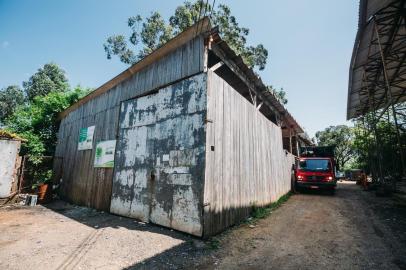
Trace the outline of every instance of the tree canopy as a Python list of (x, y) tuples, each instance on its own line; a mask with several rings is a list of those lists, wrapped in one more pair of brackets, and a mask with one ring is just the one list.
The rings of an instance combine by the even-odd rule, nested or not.
[[(401, 151), (405, 151), (399, 144), (395, 125), (392, 112), (388, 111), (379, 120), (375, 119), (377, 114), (383, 112), (380, 110), (375, 113), (368, 113), (363, 117), (354, 121), (355, 126), (354, 131), (355, 136), (354, 141), (354, 150), (356, 154), (355, 163), (357, 167), (362, 168), (367, 172), (371, 174), (376, 181), (379, 177), (387, 176), (398, 177), (402, 172), (402, 166)], [(404, 127), (406, 122), (404, 111), (405, 109), (405, 103), (396, 104), (399, 129), (399, 139), (402, 146), (406, 144), (406, 135)], [(377, 127), (373, 128), (374, 124)]]
[(0, 90), (0, 124), (4, 125), (5, 120), (21, 105), (23, 105), (32, 101), (37, 97), (46, 95), (52, 92), (65, 92), (69, 90), (69, 85), (64, 70), (54, 63), (48, 63), (38, 69), (36, 73), (31, 76), (28, 81), (23, 82), (23, 90), (17, 85), (11, 85)]
[(7, 117), (11, 116), (17, 107), (18, 106), (23, 104), (26, 100), (23, 90), (18, 86), (16, 85), (11, 85), (0, 90), (0, 125), (5, 123), (4, 122), (4, 121)]
[(33, 158), (38, 158), (45, 155), (52, 155), (55, 148), (56, 140), (56, 135), (58, 131), (57, 120), (58, 113), (64, 110), (88, 92), (88, 90), (77, 86), (75, 89), (65, 92), (52, 91), (48, 94), (44, 96), (37, 96), (30, 102), (17, 108), (13, 114), (5, 121), (6, 129), (16, 133), (28, 141), (22, 145), (22, 154), (28, 154)]
[(352, 128), (345, 125), (340, 125), (336, 126), (332, 126), (328, 127), (322, 131), (318, 131), (316, 134), (316, 138), (319, 146), (335, 146), (335, 157), (338, 167), (342, 170), (347, 167), (349, 163), (354, 157), (354, 151), (353, 144), (354, 134)]
[[(393, 112), (387, 110), (384, 114), (381, 109), (375, 112), (366, 113), (364, 116), (354, 120), (354, 126), (350, 127), (345, 125), (331, 126), (323, 130), (316, 133), (316, 138), (319, 146), (330, 145), (336, 145), (336, 159), (341, 169), (363, 169), (366, 173), (371, 175), (374, 181), (381, 181), (385, 177), (390, 177), (399, 178), (402, 172), (401, 146), (406, 145), (406, 115), (404, 112), (406, 107), (405, 103), (396, 104), (397, 114), (397, 120), (399, 127), (399, 133), (400, 147), (394, 121)], [(376, 115), (382, 114), (382, 118), (377, 119)]]
[(0, 116), (0, 120), (4, 125), (5, 130), (16, 134), (20, 137), (24, 139), (21, 149), (21, 155), (28, 155), (29, 157), (26, 167), (28, 171), (32, 171), (33, 175), (35, 181), (40, 181), (49, 180), (51, 176), (51, 171), (48, 164), (44, 162), (44, 156), (53, 156), (57, 140), (58, 125), (57, 122), (57, 115), (72, 104), (88, 93), (91, 89), (79, 87), (72, 89), (70, 87), (64, 71), (55, 63), (46, 64), (30, 77), (29, 81), (23, 83), (25, 89), (23, 90), (17, 86), (11, 86), (7, 87), (0, 92), (0, 105), (2, 110)]
[(267, 86), (268, 91), (269, 91), (275, 95), (275, 96), (281, 104), (286, 105), (288, 102), (288, 100), (286, 96), (286, 93), (282, 87), (280, 90), (275, 89), (273, 86), (269, 85), (270, 86)]
[(69, 87), (68, 81), (65, 75), (65, 71), (60, 68), (59, 66), (54, 63), (47, 63), (34, 74), (30, 77), (28, 81), (24, 82), (23, 83), (24, 90), (28, 100), (32, 101), (35, 97), (40, 96), (44, 96), (51, 92), (64, 92), (68, 91)]
[(261, 43), (255, 46), (247, 44), (247, 38), (249, 34), (249, 29), (239, 25), (235, 16), (232, 15), (230, 9), (227, 5), (221, 4), (215, 9), (209, 4), (202, 1), (198, 1), (192, 2), (186, 1), (176, 8), (174, 13), (167, 22), (159, 12), (152, 12), (149, 17), (143, 18), (139, 15), (129, 18), (127, 23), (132, 33), (127, 38), (123, 35), (113, 35), (107, 38), (104, 47), (108, 59), (117, 56), (124, 63), (129, 64), (133, 64), (153, 51), (173, 37), (195, 23), (198, 19), (209, 14), (213, 25), (219, 26), (219, 30), (223, 38), (236, 53), (240, 55), (248, 66), (262, 70), (265, 68), (268, 57), (268, 51)]

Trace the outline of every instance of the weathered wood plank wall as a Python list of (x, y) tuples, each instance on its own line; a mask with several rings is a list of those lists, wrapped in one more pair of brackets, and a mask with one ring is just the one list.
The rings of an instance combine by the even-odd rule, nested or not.
[(294, 157), (283, 150), (281, 129), (270, 121), (263, 115), (250, 103), (222, 79), (213, 72), (208, 71), (208, 94), (207, 101), (208, 105), (207, 118), (206, 161), (204, 199), (204, 235), (207, 236), (215, 234), (240, 221), (248, 215), (253, 205), (263, 206), (275, 201), (291, 189), (291, 166), (294, 162)]
[(122, 101), (141, 95), (181, 79), (203, 71), (204, 43), (201, 35), (170, 53), (158, 61), (148, 66), (125, 81), (103, 94), (89, 101), (67, 115), (61, 122), (58, 137), (58, 142), (55, 153), (54, 174), (58, 180), (62, 179), (61, 186), (61, 195), (74, 203), (108, 211), (110, 206), (113, 169), (94, 168), (94, 150), (78, 151), (79, 129), (96, 125), (93, 143), (93, 150), (97, 142), (116, 139), (119, 113), (119, 108)]

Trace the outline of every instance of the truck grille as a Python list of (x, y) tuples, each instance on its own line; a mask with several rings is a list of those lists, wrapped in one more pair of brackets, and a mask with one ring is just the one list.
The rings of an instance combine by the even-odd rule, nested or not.
[(325, 176), (307, 176), (306, 180), (307, 179), (309, 181), (320, 181), (325, 180)]

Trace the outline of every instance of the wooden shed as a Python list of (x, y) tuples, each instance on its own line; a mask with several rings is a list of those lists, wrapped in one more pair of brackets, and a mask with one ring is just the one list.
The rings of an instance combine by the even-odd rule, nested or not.
[(290, 114), (266, 88), (262, 82), (228, 46), (206, 18), (180, 34), (139, 62), (88, 95), (62, 113), (54, 166), (55, 177), (61, 184), (61, 195), (71, 202), (161, 225), (198, 236), (209, 236), (217, 233), (247, 217), (253, 205), (263, 206), (275, 201), (291, 189), (291, 169), (295, 157), (283, 148), (281, 126), (289, 127), (295, 134), (304, 132)]

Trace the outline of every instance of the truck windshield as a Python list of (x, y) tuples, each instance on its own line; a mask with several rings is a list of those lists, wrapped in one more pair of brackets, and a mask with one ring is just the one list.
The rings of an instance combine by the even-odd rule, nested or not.
[(309, 159), (305, 160), (300, 160), (299, 164), (299, 168), (300, 170), (309, 171), (329, 171), (331, 167), (330, 161), (327, 159)]

